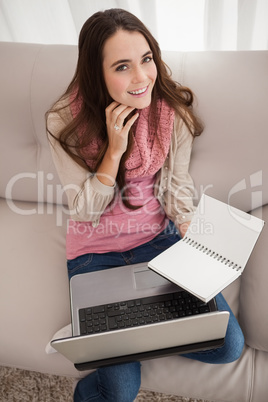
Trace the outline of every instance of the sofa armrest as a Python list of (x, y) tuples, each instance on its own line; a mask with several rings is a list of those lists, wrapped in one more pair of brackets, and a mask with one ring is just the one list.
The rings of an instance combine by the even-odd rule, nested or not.
[[(268, 316), (267, 312), (268, 298), (267, 283), (268, 285), (268, 228), (266, 224), (256, 245), (249, 260), (241, 279), (240, 300), (240, 323), (245, 336), (246, 343), (253, 348), (268, 352)], [(252, 215), (256, 216), (267, 222), (268, 220), (268, 205), (262, 207), (252, 211)]]

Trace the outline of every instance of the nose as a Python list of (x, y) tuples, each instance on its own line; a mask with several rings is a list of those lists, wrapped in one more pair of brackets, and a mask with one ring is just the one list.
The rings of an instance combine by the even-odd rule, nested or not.
[(133, 72), (132, 82), (135, 83), (142, 83), (146, 80), (146, 76), (145, 72), (142, 67), (143, 66), (139, 66), (135, 68)]

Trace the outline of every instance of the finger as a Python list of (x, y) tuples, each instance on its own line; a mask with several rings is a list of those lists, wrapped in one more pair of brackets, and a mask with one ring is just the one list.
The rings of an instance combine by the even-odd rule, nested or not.
[(112, 110), (112, 114), (116, 119), (123, 113), (125, 113), (127, 115), (132, 111), (136, 108), (134, 108), (123, 104), (119, 104), (119, 106), (118, 106)]
[(117, 116), (129, 106), (122, 104), (121, 104), (117, 102), (112, 102), (106, 109), (106, 114), (110, 115), (114, 114), (113, 115)]
[(125, 129), (129, 131), (129, 130), (132, 126), (139, 116), (139, 113), (137, 113), (129, 119), (125, 125), (124, 128)]
[(117, 116), (115, 122), (118, 126), (122, 127), (124, 126), (124, 122), (127, 117), (136, 109), (132, 107), (126, 107), (125, 109), (120, 112), (122, 113), (117, 114)]
[(120, 103), (116, 102), (113, 102), (105, 109), (106, 119), (107, 122), (111, 120), (112, 118), (112, 114), (116, 107), (120, 106)]
[(114, 101), (108, 105), (106, 109), (106, 111), (110, 112), (114, 110), (116, 107), (120, 105), (120, 103), (115, 101)]

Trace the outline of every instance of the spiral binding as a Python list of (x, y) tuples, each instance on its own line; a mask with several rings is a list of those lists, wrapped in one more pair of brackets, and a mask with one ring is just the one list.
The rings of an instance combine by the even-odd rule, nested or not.
[(184, 236), (183, 241), (200, 251), (213, 258), (234, 270), (238, 271), (242, 270), (242, 267), (226, 258), (205, 246), (190, 238), (190, 237)]

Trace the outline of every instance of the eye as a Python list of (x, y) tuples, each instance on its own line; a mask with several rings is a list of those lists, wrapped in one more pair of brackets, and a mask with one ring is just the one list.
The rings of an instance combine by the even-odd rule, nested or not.
[(152, 60), (154, 59), (150, 56), (146, 56), (143, 60), (143, 63), (148, 63)]
[(119, 65), (116, 69), (116, 71), (124, 71), (128, 68), (127, 65), (123, 64), (121, 65)]

